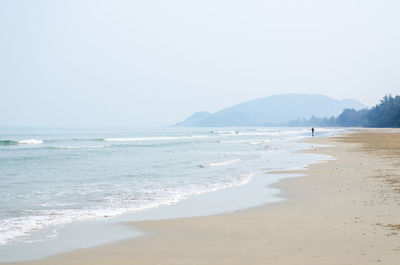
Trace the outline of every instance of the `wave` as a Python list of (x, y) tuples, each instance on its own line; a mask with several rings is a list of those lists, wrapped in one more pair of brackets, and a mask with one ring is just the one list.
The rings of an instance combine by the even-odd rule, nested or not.
[(274, 141), (270, 139), (266, 139), (264, 140), (223, 140), (219, 142), (222, 143), (245, 143), (249, 144), (256, 145), (267, 143), (273, 142)]
[(178, 140), (197, 139), (202, 139), (210, 137), (207, 135), (194, 135), (192, 136), (181, 136), (161, 137), (126, 137), (108, 138), (104, 138), (100, 139), (103, 141), (110, 142), (121, 142), (140, 141), (159, 141)]
[(211, 131), (211, 133), (212, 133), (223, 136), (235, 135), (239, 133), (239, 131)]
[[(14, 241), (27, 242), (45, 241), (57, 237), (57, 229), (53, 229), (53, 233), (44, 238), (33, 241), (29, 237), (33, 232), (47, 228), (71, 223), (77, 221), (91, 220), (107, 218), (112, 218), (127, 213), (131, 213), (159, 207), (165, 205), (175, 204), (192, 196), (212, 192), (231, 187), (239, 186), (247, 184), (253, 177), (254, 173), (247, 173), (229, 177), (230, 182), (211, 183), (198, 186), (192, 185), (182, 188), (171, 189), (166, 193), (164, 188), (159, 189), (153, 188), (152, 193), (158, 196), (151, 196), (155, 200), (149, 201), (145, 199), (139, 204), (127, 205), (125, 200), (121, 200), (122, 205), (115, 207), (108, 207), (92, 209), (52, 209), (39, 211), (32, 215), (16, 217), (4, 219), (0, 219), (0, 246), (9, 244)], [(147, 189), (145, 195), (150, 194)]]
[(265, 129), (258, 129), (254, 132), (242, 132), (238, 131), (234, 134), (230, 134), (232, 135), (243, 136), (279, 136), (292, 135), (308, 133), (309, 130), (305, 129), (295, 130), (285, 130)]
[(82, 146), (58, 146), (52, 147), (50, 148), (57, 149), (95, 149), (109, 147), (112, 145), (84, 145)]
[(20, 144), (43, 144), (43, 140), (31, 139), (27, 139), (29, 140), (24, 140), (16, 141)]
[(0, 145), (5, 146), (10, 145), (27, 144), (43, 144), (43, 140), (33, 139), (26, 139), (24, 140), (0, 140)]
[(206, 165), (199, 165), (199, 167), (203, 168), (214, 167), (225, 166), (238, 162), (242, 161), (242, 159), (233, 159), (231, 160), (222, 161), (218, 162), (210, 163)]
[(279, 136), (283, 134), (282, 132), (278, 131), (275, 131), (271, 132), (240, 132), (235, 135), (244, 136)]
[(258, 130), (254, 132), (249, 132), (236, 130), (234, 131), (213, 131), (210, 133), (214, 133), (221, 136), (270, 136), (279, 135), (280, 133), (280, 131), (274, 130)]

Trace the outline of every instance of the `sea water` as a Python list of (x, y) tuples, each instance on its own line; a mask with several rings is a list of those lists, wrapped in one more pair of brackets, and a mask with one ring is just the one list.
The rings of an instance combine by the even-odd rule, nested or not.
[[(85, 129), (6, 128), (1, 127), (0, 135), (0, 251), (16, 245), (55, 240), (58, 235), (58, 229), (65, 225), (90, 220), (102, 220), (139, 212), (151, 212), (151, 208), (168, 209), (167, 206), (207, 193), (213, 193), (216, 199), (218, 194), (249, 183), (256, 174), (264, 174), (269, 171), (302, 167), (318, 159), (294, 153), (304, 147), (297, 141), (310, 136), (310, 130), (306, 128), (172, 128), (131, 129), (111, 128)], [(211, 212), (204, 211), (203, 214), (214, 214), (252, 205), (238, 203), (233, 203), (233, 208), (222, 206)], [(335, 129), (318, 130), (320, 136), (335, 133)], [(268, 187), (259, 184), (260, 192), (268, 193)], [(261, 198), (256, 197), (252, 199), (265, 203)], [(241, 202), (246, 202), (246, 198), (241, 198)], [(151, 214), (144, 218), (151, 218)], [(201, 210), (195, 212), (202, 214)]]

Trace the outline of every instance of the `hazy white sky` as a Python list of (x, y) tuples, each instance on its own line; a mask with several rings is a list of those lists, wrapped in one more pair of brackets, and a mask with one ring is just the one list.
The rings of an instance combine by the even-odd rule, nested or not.
[(260, 1), (204, 0), (200, 1), (152, 0), (140, 1), (128, 0), (90, 1), (86, 0), (42, 1), (0, 0), (0, 125), (122, 125), (137, 126), (174, 124), (196, 111), (207, 110), (213, 112), (225, 107), (256, 98), (285, 93), (312, 93), (329, 95), (335, 98), (353, 98), (369, 105), (375, 105), (385, 93), (400, 94), (400, 0), (338, 0), (332, 1), (314, 0), (272, 0)]

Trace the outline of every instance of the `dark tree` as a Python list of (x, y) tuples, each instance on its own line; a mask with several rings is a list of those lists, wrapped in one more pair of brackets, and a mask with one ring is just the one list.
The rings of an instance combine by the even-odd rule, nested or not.
[(287, 124), (290, 126), (327, 126), (334, 127), (332, 126), (351, 127), (400, 127), (400, 96), (394, 97), (390, 95), (386, 95), (380, 102), (380, 103), (371, 109), (353, 110), (355, 109), (346, 109), (336, 118), (333, 117), (329, 118), (319, 118), (313, 117), (308, 120), (304, 120), (299, 119), (291, 121)]

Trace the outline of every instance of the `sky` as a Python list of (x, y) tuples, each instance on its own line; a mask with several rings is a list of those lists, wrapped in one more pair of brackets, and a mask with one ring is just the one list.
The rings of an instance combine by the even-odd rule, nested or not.
[(323, 94), (337, 99), (352, 98), (370, 106), (377, 104), (385, 94), (400, 95), (400, 0), (337, 0), (333, 1), (315, 0), (249, 0), (245, 1), (225, 0), (180, 1), (174, 0), (148, 0), (144, 1), (126, 0), (47, 0), (0, 0), (0, 125), (61, 126), (161, 126), (173, 124), (198, 111), (214, 112), (223, 108), (254, 99), (278, 94), (293, 93)]

